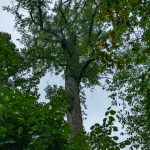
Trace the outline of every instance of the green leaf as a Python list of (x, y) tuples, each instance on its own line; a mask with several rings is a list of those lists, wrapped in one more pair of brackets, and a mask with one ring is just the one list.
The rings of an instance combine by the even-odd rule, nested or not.
[(110, 114), (113, 115), (117, 114), (116, 113), (116, 111), (112, 110), (110, 110)]
[(109, 116), (107, 115), (111, 112), (107, 111), (106, 111), (105, 116)]
[(113, 116), (109, 116), (109, 121), (111, 122), (115, 121), (115, 118)]
[(119, 138), (117, 136), (114, 136), (112, 137), (116, 142)]
[(112, 127), (114, 132), (117, 132), (118, 130), (119, 129), (115, 126)]

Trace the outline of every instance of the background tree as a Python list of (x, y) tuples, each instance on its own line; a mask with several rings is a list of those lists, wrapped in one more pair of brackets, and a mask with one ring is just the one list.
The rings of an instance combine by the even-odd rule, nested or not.
[(12, 86), (13, 83), (12, 78), (16, 76), (22, 71), (22, 67), (20, 63), (22, 60), (23, 62), (23, 57), (21, 57), (21, 53), (17, 53), (19, 52), (14, 43), (12, 43), (10, 35), (6, 33), (0, 32), (0, 50), (1, 48), (0, 63), (1, 61), (0, 66), (1, 70), (0, 71), (0, 81), (1, 87), (7, 87)]
[(20, 83), (16, 82), (17, 75), (20, 74), (20, 66), (23, 59), (20, 52), (16, 49), (15, 45), (11, 41), (11, 36), (6, 33), (0, 33), (0, 50), (1, 48), (0, 61), (1, 68), (0, 77), (0, 84), (1, 82), (0, 91), (0, 149), (4, 150), (8, 149), (13, 150), (20, 149), (18, 150), (29, 149), (35, 149), (39, 150), (43, 149), (64, 149), (68, 147), (69, 140), (70, 134), (70, 129), (65, 120), (64, 121), (64, 116), (67, 110), (67, 105), (65, 99), (66, 95), (63, 88), (51, 87), (47, 87), (47, 92), (49, 96), (50, 102), (46, 104), (44, 103), (38, 103), (37, 96), (33, 96), (33, 93), (30, 93), (23, 89), (22, 88)]
[[(108, 85), (107, 90), (111, 91), (112, 93), (110, 97), (113, 99), (112, 104), (118, 106), (121, 104), (123, 106), (119, 113), (118, 117), (121, 123), (125, 126), (127, 126), (127, 131), (128, 135), (132, 138), (129, 140), (133, 142), (133, 147), (130, 148), (135, 148), (148, 149), (150, 146), (149, 140), (150, 135), (149, 124), (149, 111), (150, 106), (148, 93), (150, 88), (149, 78), (150, 70), (149, 68), (150, 64), (150, 52), (149, 54), (150, 44), (149, 37), (150, 33), (149, 22), (150, 16), (148, 10), (150, 6), (150, 1), (140, 1), (138, 6), (134, 8), (134, 11), (132, 11), (134, 18), (131, 13), (131, 18), (127, 18), (128, 23), (132, 23), (129, 21), (132, 21), (134, 28), (127, 33), (130, 35), (126, 40), (127, 43), (120, 55), (115, 61), (114, 70), (111, 74), (113, 80), (106, 80), (106, 84), (104, 86)], [(121, 103), (118, 99), (122, 99)], [(132, 9), (133, 10), (133, 6), (130, 6)], [(128, 29), (132, 29), (129, 26)], [(120, 30), (120, 27), (117, 28)]]

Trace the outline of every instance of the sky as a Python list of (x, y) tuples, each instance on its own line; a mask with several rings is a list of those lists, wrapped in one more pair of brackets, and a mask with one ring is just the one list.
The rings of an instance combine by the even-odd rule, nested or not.
[[(104, 117), (104, 115), (107, 109), (110, 105), (111, 103), (111, 99), (108, 98), (109, 94), (109, 93), (103, 90), (99, 87), (97, 86), (96, 88), (91, 91), (91, 89), (85, 89), (86, 98), (86, 102), (87, 108), (85, 111), (87, 119), (85, 120), (84, 121), (84, 126), (87, 131), (89, 131), (90, 127), (96, 123), (102, 123), (102, 121)], [(7, 12), (2, 10), (2, 6), (6, 6), (10, 4), (11, 0), (0, 0), (0, 32), (6, 32), (12, 35), (12, 39), (14, 43), (15, 43), (17, 47), (21, 47), (21, 45), (16, 39), (20, 38), (20, 36), (19, 34), (14, 27), (15, 22), (14, 21), (14, 16)], [(55, 84), (59, 86), (60, 85), (64, 86), (64, 82), (61, 76), (57, 76), (48, 74), (46, 76), (42, 78), (39, 87), (39, 93), (41, 94), (40, 101), (45, 101), (45, 93), (44, 89), (49, 83), (49, 85), (53, 85)]]

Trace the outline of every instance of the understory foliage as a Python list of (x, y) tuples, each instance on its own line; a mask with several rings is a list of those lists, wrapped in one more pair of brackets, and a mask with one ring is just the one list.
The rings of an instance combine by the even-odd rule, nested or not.
[(112, 136), (112, 132), (117, 132), (118, 128), (114, 124), (115, 119), (114, 114), (115, 116), (116, 111), (108, 109), (102, 125), (98, 124), (93, 125), (89, 134), (78, 133), (73, 139), (71, 136), (71, 132), (70, 128), (64, 119), (65, 114), (67, 109), (64, 100), (64, 90), (60, 89), (56, 90), (54, 87), (55, 93), (51, 93), (51, 102), (46, 104), (44, 103), (38, 103), (35, 97), (31, 96), (24, 92), (19, 90), (15, 90), (6, 88), (0, 88), (1, 95), (0, 96), (0, 148), (3, 150), (9, 149), (14, 150), (18, 149), (21, 150), (27, 149), (30, 150), (36, 149), (37, 150), (52, 150), (75, 150), (79, 149), (83, 150), (107, 149), (114, 149), (119, 150), (131, 144), (130, 140), (126, 140), (122, 142), (118, 142), (119, 138), (118, 136)]
[[(24, 48), (18, 50), (11, 41), (11, 36), (6, 33), (0, 33), (0, 86), (0, 149), (4, 150), (9, 149), (26, 149), (47, 150), (51, 149), (82, 150), (107, 150), (119, 150), (129, 145), (131, 150), (140, 148), (144, 150), (150, 148), (150, 102), (149, 98), (150, 88), (150, 66), (150, 25), (149, 20), (150, 0), (103, 0), (99, 1), (93, 0), (59, 0), (55, 1), (45, 0), (15, 0), (12, 5), (4, 8), (14, 14), (16, 18), (16, 27), (22, 36), (20, 42), (24, 43)], [(90, 133), (78, 132), (76, 136), (72, 136), (70, 127), (65, 120), (65, 115), (71, 108), (66, 100), (71, 95), (62, 87), (52, 86), (47, 86), (46, 91), (48, 103), (38, 103), (39, 94), (37, 86), (40, 82), (40, 80), (47, 72), (53, 72), (57, 75), (63, 73), (62, 78), (66, 80), (66, 77), (73, 77), (79, 88), (79, 95), (84, 87), (91, 87), (98, 85), (111, 92), (112, 103), (112, 107), (108, 108), (102, 123), (98, 123), (92, 126)], [(118, 127), (114, 126), (116, 118), (125, 128), (129, 138), (121, 142), (118, 135)], [(122, 108), (119, 112), (115, 111), (116, 106), (121, 106)], [(104, 85), (100, 82), (103, 78), (107, 80)]]
[(20, 149), (18, 150), (29, 149), (35, 149), (39, 150), (43, 149), (63, 149), (67, 146), (70, 130), (63, 118), (65, 114), (66, 110), (66, 106), (63, 101), (62, 94), (60, 99), (62, 91), (58, 90), (54, 97), (51, 98), (52, 102), (46, 104), (42, 103), (38, 103), (34, 97), (27, 94), (19, 90), (15, 90), (2, 88), (0, 90), (1, 93), (0, 98), (0, 148), (3, 150), (9, 149), (13, 150)]

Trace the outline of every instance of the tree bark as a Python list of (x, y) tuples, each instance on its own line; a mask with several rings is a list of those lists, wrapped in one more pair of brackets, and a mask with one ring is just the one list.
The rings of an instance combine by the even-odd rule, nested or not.
[(79, 88), (79, 84), (76, 78), (74, 77), (69, 76), (65, 75), (65, 89), (68, 93), (69, 94), (68, 99), (70, 105), (70, 109), (68, 110), (67, 117), (67, 121), (71, 126), (73, 134), (74, 135), (79, 131), (83, 131), (83, 127), (82, 114), (80, 103)]

